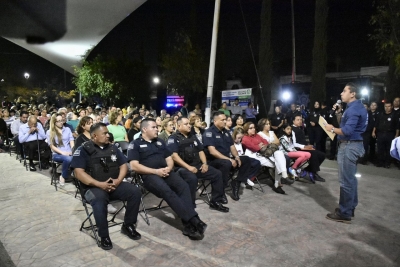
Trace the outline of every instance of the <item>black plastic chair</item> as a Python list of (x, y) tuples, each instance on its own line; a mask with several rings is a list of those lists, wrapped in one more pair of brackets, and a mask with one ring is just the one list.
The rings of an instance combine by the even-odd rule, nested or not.
[[(81, 197), (81, 201), (86, 213), (86, 218), (82, 223), (80, 229), (80, 231), (84, 230), (87, 231), (92, 232), (92, 235), (89, 233), (90, 236), (95, 239), (98, 246), (100, 247), (100, 241), (98, 236), (96, 232), (97, 232), (97, 227), (95, 223), (94, 223), (92, 219), (93, 211), (89, 211), (88, 205), (91, 207), (89, 202), (85, 199), (84, 195), (84, 191), (82, 189), (80, 181), (77, 178), (73, 177), (73, 182), (76, 187), (77, 191)], [(108, 221), (108, 226), (109, 228), (114, 226), (121, 225), (124, 221), (118, 222), (115, 221), (116, 216), (125, 208), (126, 208), (126, 204), (124, 201), (118, 200), (112, 200), (114, 201), (110, 201), (110, 204), (122, 203), (122, 205), (113, 215)], [(90, 222), (88, 226), (84, 226), (86, 222)]]

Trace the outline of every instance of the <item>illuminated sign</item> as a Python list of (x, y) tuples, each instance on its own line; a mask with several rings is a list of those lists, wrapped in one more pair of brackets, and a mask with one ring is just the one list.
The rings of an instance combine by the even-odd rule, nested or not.
[(167, 107), (179, 107), (183, 106), (184, 101), (185, 103), (184, 96), (167, 96), (166, 108)]

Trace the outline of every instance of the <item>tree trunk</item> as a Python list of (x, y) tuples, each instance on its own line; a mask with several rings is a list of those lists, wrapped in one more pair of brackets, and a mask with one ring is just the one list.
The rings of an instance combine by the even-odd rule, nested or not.
[(326, 101), (326, 77), (327, 51), (327, 27), (328, 5), (328, 0), (316, 0), (315, 17), (315, 31), (313, 52), (312, 69), (312, 76), (311, 81), (312, 83), (310, 93), (310, 105), (312, 106), (315, 101)]
[(271, 97), (271, 92), (273, 84), (273, 70), (272, 72), (273, 54), (271, 44), (271, 10), (272, 0), (263, 0), (262, 4), (261, 15), (261, 30), (260, 35), (259, 58), (259, 69), (260, 83), (261, 89), (257, 90), (258, 102), (259, 106), (259, 110), (261, 117), (265, 117), (268, 115), (268, 111), (270, 107)]
[(397, 66), (393, 56), (389, 61), (389, 67), (386, 78), (386, 88), (385, 99), (388, 101), (392, 102), (395, 97), (399, 97), (399, 93), (398, 88), (400, 88), (400, 76), (396, 74), (396, 68)]

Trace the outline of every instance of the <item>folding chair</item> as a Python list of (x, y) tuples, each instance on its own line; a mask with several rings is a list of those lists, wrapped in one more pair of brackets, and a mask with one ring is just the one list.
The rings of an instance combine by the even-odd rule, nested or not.
[[(57, 168), (62, 165), (62, 162), (58, 162), (56, 161), (51, 157), (50, 161), (51, 169), (51, 185), (54, 185), (56, 191), (58, 191), (57, 182), (59, 180), (57, 176)], [(75, 196), (76, 197), (77, 193)]]
[[(90, 203), (86, 200), (84, 196), (84, 192), (82, 189), (80, 181), (77, 178), (73, 177), (73, 182), (81, 198), (82, 205), (84, 206), (86, 214), (86, 218), (82, 223), (80, 229), (80, 231), (84, 230), (89, 232), (89, 235), (96, 240), (97, 245), (100, 247), (100, 241), (98, 236), (96, 232), (97, 231), (97, 227), (95, 223), (93, 223), (92, 219), (93, 211), (89, 212), (88, 204), (90, 207)], [(110, 204), (113, 204), (121, 202), (123, 204), (114, 214), (108, 222), (108, 226), (109, 228), (115, 226), (120, 225), (124, 222), (123, 221), (119, 222), (115, 222), (115, 219), (118, 214), (125, 208), (126, 208), (126, 203), (123, 201), (118, 200), (117, 200), (110, 201)], [(90, 222), (88, 226), (84, 226), (86, 222)], [(91, 231), (93, 235), (90, 234), (90, 230)]]
[[(209, 193), (207, 189), (211, 184), (208, 180), (202, 179), (200, 180), (198, 180), (198, 186), (196, 190), (198, 192), (200, 189), (199, 197), (207, 196), (208, 202), (207, 204), (209, 204), (211, 201), (210, 191)], [(208, 182), (207, 184), (207, 180)]]
[[(142, 204), (142, 209), (138, 211), (140, 215), (147, 224), (150, 225), (150, 220), (148, 216), (148, 212), (165, 208), (169, 207), (167, 206), (169, 205), (163, 206), (162, 207), (162, 203), (164, 202), (164, 199), (161, 199), (161, 200), (157, 206), (149, 208), (146, 208), (143, 200), (146, 196), (150, 194), (151, 192), (146, 190), (143, 185), (143, 181), (141, 175), (136, 173), (135, 172), (134, 180), (133, 178), (132, 182), (135, 181), (135, 185), (139, 187), (140, 187), (142, 194), (141, 200)], [(144, 216), (142, 215), (143, 213), (144, 215)]]
[(115, 142), (115, 144), (121, 151), (126, 157), (127, 155), (127, 149), (128, 151), (129, 142), (125, 141), (118, 141), (120, 142)]

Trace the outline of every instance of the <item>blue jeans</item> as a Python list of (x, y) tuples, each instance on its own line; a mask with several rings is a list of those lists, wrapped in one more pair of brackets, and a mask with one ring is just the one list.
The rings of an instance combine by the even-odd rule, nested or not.
[(72, 158), (72, 156), (68, 156), (57, 154), (53, 154), (53, 159), (54, 161), (62, 163), (62, 177), (65, 178), (63, 179), (68, 178), (69, 174), (69, 169)]
[(363, 145), (363, 142), (352, 142), (348, 143), (340, 143), (337, 158), (339, 170), (340, 195), (339, 206), (341, 215), (346, 218), (351, 218), (352, 210), (355, 209), (358, 203), (358, 194), (357, 190), (358, 182), (355, 176), (357, 171), (357, 161), (362, 158), (365, 152)]

